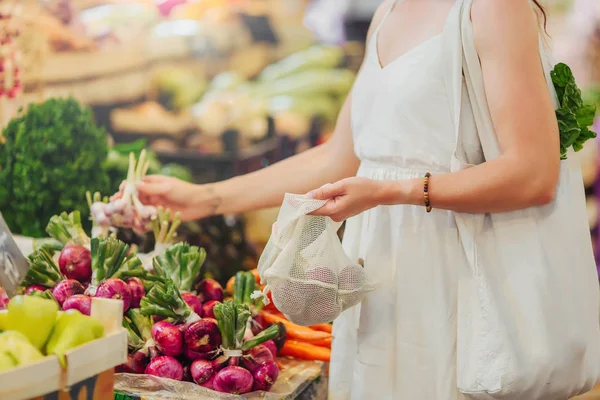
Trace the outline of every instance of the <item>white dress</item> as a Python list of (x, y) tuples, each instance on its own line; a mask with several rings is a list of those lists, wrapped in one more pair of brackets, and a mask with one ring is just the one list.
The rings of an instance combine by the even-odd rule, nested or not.
[[(457, 390), (456, 375), (457, 267), (466, 263), (452, 212), (434, 209), (429, 215), (423, 206), (378, 206), (349, 220), (345, 231), (344, 248), (351, 259), (362, 258), (367, 272), (381, 285), (360, 304), (344, 313), (334, 323), (334, 340), (330, 373), (329, 397), (333, 400), (459, 400), (464, 398)], [(449, 173), (451, 158), (456, 145), (451, 107), (444, 84), (441, 34), (429, 39), (382, 68), (377, 53), (378, 28), (368, 45), (365, 64), (353, 88), (351, 113), (355, 152), (361, 162), (358, 176), (379, 180), (421, 178), (428, 172), (435, 174)]]

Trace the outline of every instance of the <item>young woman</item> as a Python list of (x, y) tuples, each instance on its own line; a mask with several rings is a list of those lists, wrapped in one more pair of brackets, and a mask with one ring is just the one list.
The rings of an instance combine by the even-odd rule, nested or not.
[[(237, 213), (281, 204), (284, 193), (310, 193), (314, 198), (331, 200), (317, 213), (341, 221), (349, 218), (345, 234), (346, 247), (359, 246), (367, 271), (382, 285), (366, 297), (358, 311), (352, 309), (335, 322), (330, 387), (330, 399), (458, 400), (466, 398), (457, 390), (456, 367), (458, 270), (465, 262), (456, 226), (452, 223), (453, 212), (480, 213), (511, 211), (553, 202), (560, 170), (559, 135), (553, 106), (539, 58), (538, 35), (543, 27), (542, 9), (527, 0), (474, 0), (471, 12), (476, 47), (480, 59), (488, 103), (503, 155), (495, 159), (459, 172), (450, 173), (450, 162), (455, 145), (451, 110), (444, 86), (441, 36), (454, 0), (385, 0), (376, 12), (369, 33), (367, 54), (353, 90), (341, 112), (333, 138), (325, 144), (260, 171), (214, 184), (197, 186), (161, 176), (149, 176), (139, 188), (143, 201), (180, 210), (186, 220), (217, 214)], [(424, 202), (424, 174), (431, 173), (428, 196), (433, 210), (428, 214)]]

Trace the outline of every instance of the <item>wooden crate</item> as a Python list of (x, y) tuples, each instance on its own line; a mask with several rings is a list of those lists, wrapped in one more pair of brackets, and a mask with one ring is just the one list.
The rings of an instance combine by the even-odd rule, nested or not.
[(105, 337), (75, 348), (66, 354), (66, 369), (62, 368), (56, 356), (50, 356), (37, 363), (25, 366), (0, 374), (0, 399), (13, 400), (76, 400), (84, 398), (94, 400), (113, 400), (114, 367), (125, 362), (127, 358), (127, 333), (122, 327), (122, 301), (102, 299), (92, 299), (92, 315), (100, 320), (105, 326)]

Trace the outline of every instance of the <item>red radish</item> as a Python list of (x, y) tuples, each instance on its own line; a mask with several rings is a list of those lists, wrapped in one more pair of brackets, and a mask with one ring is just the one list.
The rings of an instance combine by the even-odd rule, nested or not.
[(61, 308), (65, 311), (71, 309), (75, 309), (79, 311), (83, 314), (89, 316), (91, 312), (91, 298), (88, 296), (82, 294), (78, 294), (70, 297), (65, 300)]
[(182, 381), (187, 382), (193, 382), (193, 379), (191, 374), (190, 365), (183, 365), (183, 374)]
[(183, 368), (180, 362), (176, 359), (170, 356), (160, 356), (151, 360), (145, 369), (145, 374), (151, 375), (159, 377), (172, 379), (180, 381), (183, 379)]
[(273, 360), (277, 355), (277, 346), (273, 340), (271, 340), (264, 342), (262, 345), (269, 349), (273, 357)]
[(269, 349), (265, 346), (261, 345), (257, 345), (250, 350), (247, 355), (241, 358), (241, 365), (252, 373), (261, 365), (266, 362), (271, 362), (275, 360)]
[(58, 262), (60, 270), (68, 279), (74, 279), (80, 282), (88, 282), (90, 279), (92, 274), (91, 261), (91, 251), (80, 245), (71, 244), (64, 247), (60, 254)]
[(43, 286), (39, 285), (32, 285), (27, 288), (25, 292), (26, 295), (30, 294), (35, 291), (39, 291), (43, 292), (48, 289), (47, 288)]
[(267, 326), (262, 315), (259, 314), (253, 317), (253, 322), (251, 325), (251, 329), (253, 334), (256, 335), (262, 331)]
[(222, 355), (211, 361), (211, 362), (216, 373), (222, 369), (228, 365), (230, 357), (223, 355)]
[(220, 284), (216, 281), (212, 279), (204, 279), (199, 283), (197, 293), (202, 302), (206, 302), (210, 300), (216, 300), (222, 302), (224, 298), (224, 293), (223, 289)]
[(165, 321), (161, 321), (153, 325), (151, 332), (153, 340), (155, 341), (157, 347), (162, 354), (175, 357), (181, 355), (183, 351), (183, 337), (179, 328), (170, 323)]
[(211, 390), (215, 390), (214, 387), (214, 383), (215, 375), (214, 375), (206, 382), (199, 385), (206, 388), (207, 388)]
[(205, 353), (216, 350), (221, 344), (221, 333), (216, 320), (208, 318), (204, 318), (189, 325), (185, 331), (184, 335), (186, 346), (189, 349), (195, 352)]
[(5, 290), (0, 286), (0, 310), (2, 310), (6, 308), (10, 300)]
[(211, 362), (204, 360), (196, 360), (191, 364), (190, 369), (191, 374), (194, 382), (199, 385), (204, 383), (211, 379), (215, 372)]
[[(255, 346), (251, 349), (249, 353), (256, 362), (261, 363), (265, 361), (273, 361), (275, 357), (273, 354), (271, 349), (263, 344)], [(272, 341), (273, 345), (274, 347), (274, 343)]]
[(201, 300), (197, 296), (192, 293), (188, 292), (183, 292), (185, 293), (181, 293), (181, 295), (183, 299), (192, 309), (196, 314), (201, 317), (203, 316), (202, 311), (203, 313), (203, 309)]
[(220, 303), (220, 301), (215, 300), (211, 300), (206, 302), (202, 305), (202, 316), (205, 318), (215, 318), (213, 310), (215, 305)]
[(95, 297), (122, 300), (123, 302), (123, 312), (127, 311), (130, 307), (131, 301), (131, 292), (129, 288), (128, 284), (121, 280), (116, 278), (109, 278), (98, 286)]
[(250, 392), (252, 389), (254, 381), (252, 374), (247, 370), (238, 366), (230, 366), (223, 369), (216, 374), (213, 382), (214, 390), (225, 393), (236, 394), (244, 394)]
[(134, 353), (127, 356), (127, 362), (116, 367), (116, 373), (124, 373), (143, 374), (145, 370), (147, 362), (147, 356), (143, 353), (139, 351)]
[(129, 287), (131, 294), (131, 301), (130, 308), (139, 308), (140, 303), (141, 299), (145, 294), (145, 287), (142, 280), (136, 277), (131, 278), (127, 279), (127, 284)]
[(68, 279), (60, 282), (53, 289), (52, 293), (61, 307), (67, 298), (79, 294), (83, 294), (85, 290), (84, 286), (78, 281), (73, 279)]
[(253, 375), (254, 383), (253, 390), (269, 391), (277, 379), (279, 374), (279, 369), (277, 365), (274, 361), (266, 361), (261, 364), (253, 371)]
[(220, 350), (216, 350), (207, 352), (199, 352), (193, 351), (184, 346), (184, 357), (188, 360), (193, 361), (202, 359), (203, 360), (211, 360), (216, 357), (219, 351)]

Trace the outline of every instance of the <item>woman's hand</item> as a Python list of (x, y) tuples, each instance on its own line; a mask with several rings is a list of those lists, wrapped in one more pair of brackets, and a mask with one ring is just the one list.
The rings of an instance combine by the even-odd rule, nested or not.
[(320, 188), (309, 193), (308, 196), (314, 199), (321, 200), (329, 200), (323, 207), (315, 211), (310, 215), (328, 216), (337, 222), (341, 222), (364, 211), (375, 207), (381, 204), (387, 204), (386, 198), (389, 193), (389, 186), (386, 182), (356, 177), (345, 179), (333, 184), (329, 184), (325, 185)]
[(139, 192), (138, 196), (143, 204), (147, 204), (167, 208), (174, 212), (180, 212), (182, 221), (196, 220), (215, 214), (219, 208), (220, 202), (219, 198), (210, 185), (197, 185), (185, 182), (175, 178), (158, 175), (149, 175), (144, 178), (143, 182), (138, 183), (137, 188)]

